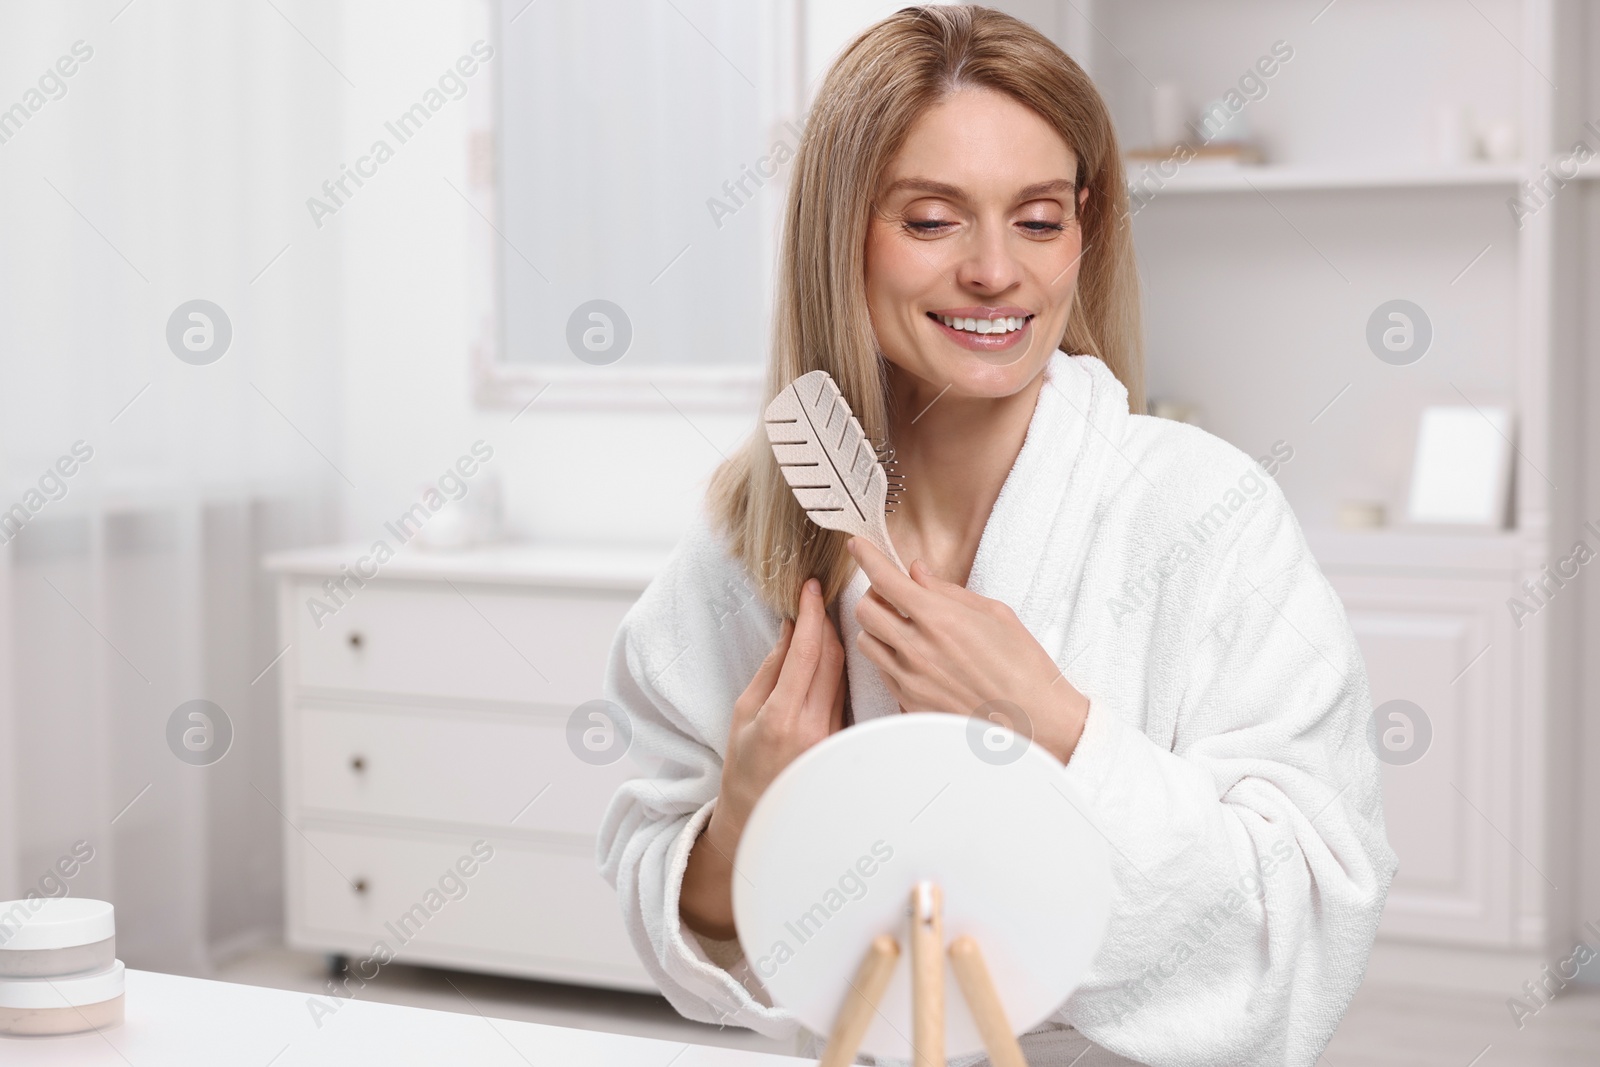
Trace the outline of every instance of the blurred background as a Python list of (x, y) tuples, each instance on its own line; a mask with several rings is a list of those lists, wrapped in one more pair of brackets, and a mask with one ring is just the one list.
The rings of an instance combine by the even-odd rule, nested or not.
[[(786, 169), (820, 76), (851, 35), (902, 5), (858, 0), (18, 1), (0, 8), (0, 896), (72, 894), (113, 900), (127, 965), (320, 992), (383, 937), (402, 947), (355, 995), (762, 1049), (762, 1038), (680, 1022), (634, 958), (592, 856), (600, 812), (630, 762), (587, 745), (611, 632), (699, 505), (706, 477), (755, 425)], [(1585, 0), (1007, 0), (1090, 71), (1113, 111), (1126, 158), (1145, 299), (1150, 414), (1194, 422), (1261, 459), (1286, 493), (1367, 654), (1391, 841), (1402, 858), (1366, 983), (1328, 1055), (1334, 1063), (1590, 1063), (1600, 1027), (1600, 965), (1578, 966), (1600, 949), (1599, 587), (1600, 447), (1587, 418), (1599, 401), (1600, 7)], [(485, 839), (496, 854), (447, 906), (415, 911), (448, 867)]]

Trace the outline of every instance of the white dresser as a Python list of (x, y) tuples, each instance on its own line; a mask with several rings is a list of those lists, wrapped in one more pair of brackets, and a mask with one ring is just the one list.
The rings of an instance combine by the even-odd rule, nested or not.
[(362, 545), (279, 553), (264, 562), (279, 578), (283, 777), (286, 871), (286, 937), (292, 946), (380, 964), (386, 952), (406, 962), (637, 990), (655, 990), (624, 933), (615, 896), (596, 871), (595, 840), (603, 810), (620, 782), (638, 772), (628, 757), (605, 764), (579, 758), (569, 740), (569, 722), (578, 706), (600, 697), (606, 655), (620, 619), (665, 559), (665, 552), (506, 547), (451, 553), (401, 552), (361, 585), (351, 575), (372, 574), (376, 564)]
[(1506, 604), (1518, 596), (1524, 555), (1515, 533), (1423, 533), (1399, 529), (1359, 531), (1307, 529), (1307, 539), (1342, 604), (1361, 649), (1378, 718), (1390, 700), (1412, 701), (1427, 719), (1415, 727), (1416, 759), (1386, 758), (1382, 769), (1386, 831), (1401, 863), (1387, 898), (1379, 934), (1382, 941), (1518, 950), (1535, 950), (1549, 934), (1551, 915), (1532, 844), (1544, 833), (1544, 777), (1529, 711), (1540, 699), (1526, 649)]

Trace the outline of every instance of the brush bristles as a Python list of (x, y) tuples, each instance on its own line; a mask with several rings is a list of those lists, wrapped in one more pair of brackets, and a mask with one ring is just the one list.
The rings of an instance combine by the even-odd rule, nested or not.
[(893, 513), (895, 504), (899, 502), (905, 489), (904, 476), (899, 470), (895, 460), (895, 449), (887, 444), (874, 442), (873, 447), (886, 474), (887, 484), (885, 513)]

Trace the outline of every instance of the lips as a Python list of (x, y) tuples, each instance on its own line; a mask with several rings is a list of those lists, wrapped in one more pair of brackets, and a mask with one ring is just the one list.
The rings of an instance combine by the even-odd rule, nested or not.
[(968, 306), (934, 309), (927, 312), (933, 316), (970, 318), (1025, 317), (1033, 314), (1030, 309), (1012, 305), (1000, 306)]
[[(973, 307), (928, 312), (927, 316), (941, 334), (964, 349), (985, 354), (1008, 352), (1022, 344), (1031, 336), (1033, 315), (1022, 308), (978, 309)], [(1023, 320), (1020, 328), (999, 332), (981, 333), (954, 328), (940, 320), (941, 315), (952, 318), (975, 319), (1019, 318)], [(985, 314), (956, 314), (971, 311)]]

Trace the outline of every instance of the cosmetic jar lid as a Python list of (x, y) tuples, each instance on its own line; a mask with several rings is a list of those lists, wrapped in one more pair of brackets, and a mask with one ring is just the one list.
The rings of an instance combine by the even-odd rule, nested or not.
[(0, 1008), (33, 1010), (83, 1006), (101, 1003), (124, 994), (125, 970), (123, 962), (119, 958), (106, 970), (59, 978), (0, 979)]
[(47, 950), (74, 947), (99, 942), (115, 936), (114, 907), (110, 902), (81, 898), (62, 897), (0, 902), (0, 950)]

